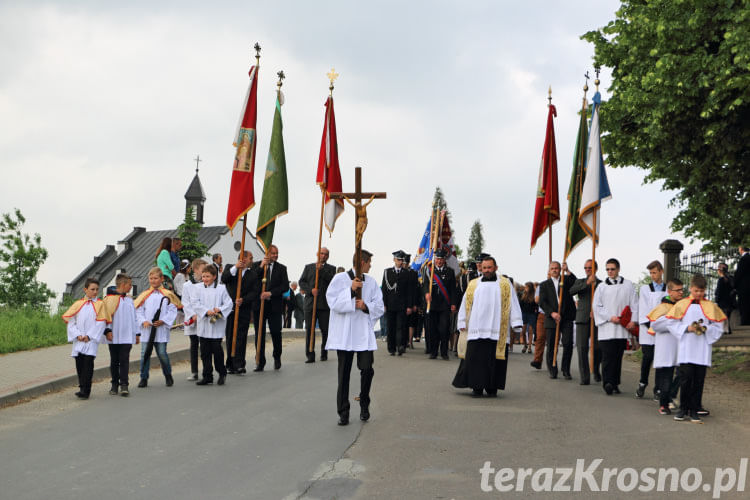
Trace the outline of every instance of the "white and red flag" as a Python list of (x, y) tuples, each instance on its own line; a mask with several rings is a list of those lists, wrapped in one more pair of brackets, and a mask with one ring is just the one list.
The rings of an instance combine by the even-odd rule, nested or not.
[(321, 144), (316, 181), (325, 195), (324, 223), (329, 232), (333, 231), (337, 219), (344, 212), (344, 201), (340, 199), (330, 199), (330, 193), (342, 192), (342, 182), (339, 165), (333, 97), (329, 96), (325, 104), (326, 108), (325, 121)]

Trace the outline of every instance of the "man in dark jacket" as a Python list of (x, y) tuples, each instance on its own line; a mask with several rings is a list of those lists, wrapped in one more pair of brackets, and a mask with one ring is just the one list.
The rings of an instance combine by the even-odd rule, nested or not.
[[(577, 279), (570, 289), (570, 294), (578, 297), (578, 304), (575, 317), (576, 341), (579, 367), (580, 385), (590, 385), (590, 366), (589, 359), (591, 324), (593, 320), (591, 307), (592, 293), (592, 284), (595, 288), (602, 282), (596, 276), (597, 264), (590, 259), (584, 263), (585, 278)], [(593, 372), (595, 382), (601, 382), (600, 368), (601, 360), (601, 350), (599, 346), (597, 335), (597, 329), (594, 325), (594, 368)]]
[(283, 307), (283, 296), (289, 288), (289, 283), (286, 266), (278, 262), (278, 248), (274, 245), (270, 245), (266, 254), (260, 264), (252, 267), (259, 280), (266, 279), (265, 292), (262, 292), (260, 298), (263, 303), (264, 312), (263, 325), (259, 325), (260, 317), (259, 304), (255, 316), (255, 326), (256, 336), (260, 331), (260, 347), (257, 352), (258, 358), (258, 363), (254, 371), (262, 372), (266, 363), (265, 352), (265, 337), (266, 325), (270, 331), (273, 347), (274, 369), (278, 370), (281, 366), (282, 343), (281, 338)]
[(414, 301), (414, 292), (411, 274), (404, 266), (405, 254), (401, 249), (393, 253), (394, 266), (384, 270), (381, 287), (385, 309), (385, 314), (387, 326), (387, 344), (388, 352), (393, 356), (397, 352), (400, 357), (405, 351), (406, 342), (405, 338), (408, 334), (407, 316), (411, 313)]
[[(226, 364), (227, 372), (231, 374), (246, 374), (246, 345), (251, 316), (258, 303), (260, 292), (260, 282), (256, 273), (251, 270), (253, 259), (252, 252), (245, 251), (239, 255), (237, 264), (227, 267), (222, 275), (222, 282), (226, 285), (227, 291), (235, 304), (232, 313), (228, 316), (226, 324), (226, 337), (227, 355)], [(237, 323), (237, 343), (234, 356), (232, 356), (232, 348), (234, 333), (234, 316), (239, 311)], [(240, 273), (242, 277), (240, 288), (240, 298), (237, 300), (237, 284)]]
[[(563, 346), (562, 367), (563, 376), (567, 380), (571, 380), (570, 368), (573, 346), (573, 323), (576, 313), (576, 308), (570, 290), (576, 279), (574, 274), (568, 272), (567, 264), (563, 265), (563, 270), (566, 274), (561, 278), (561, 266), (559, 262), (553, 261), (549, 265), (550, 278), (542, 282), (539, 289), (539, 306), (545, 314), (544, 325), (547, 337), (547, 351), (546, 360), (550, 378), (557, 378), (558, 370), (557, 366), (552, 366), (555, 355), (556, 330), (558, 325)], [(562, 307), (559, 306), (559, 297), (562, 297)], [(560, 281), (564, 281), (561, 292), (560, 287)]]
[(439, 351), (443, 359), (448, 360), (448, 347), (451, 323), (451, 314), (457, 310), (456, 289), (456, 281), (454, 271), (446, 265), (447, 250), (439, 249), (435, 251), (434, 275), (431, 287), (431, 269), (426, 266), (423, 276), (422, 291), (429, 311), (426, 315), (426, 320), (430, 322), (427, 334), (427, 351), (430, 355), (430, 359), (436, 359)]
[[(329, 252), (328, 248), (322, 247), (319, 254), (317, 263), (311, 263), (306, 265), (299, 280), (299, 287), (304, 292), (305, 302), (304, 308), (306, 335), (306, 363), (315, 363), (315, 351), (310, 349), (310, 338), (315, 328), (312, 324), (312, 314), (314, 302), (316, 314), (315, 321), (321, 329), (321, 347), (320, 361), (327, 361), (327, 351), (325, 345), (327, 341), (330, 311), (326, 298), (328, 286), (336, 273), (335, 266), (328, 264)], [(317, 289), (315, 284), (316, 268), (318, 273)]]

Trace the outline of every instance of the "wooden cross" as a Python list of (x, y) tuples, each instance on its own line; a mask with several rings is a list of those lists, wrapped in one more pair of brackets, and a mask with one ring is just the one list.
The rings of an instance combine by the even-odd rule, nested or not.
[[(341, 192), (337, 193), (329, 193), (330, 199), (344, 199), (355, 208), (355, 260), (354, 264), (356, 276), (362, 278), (361, 263), (362, 237), (367, 226), (367, 218), (366, 207), (375, 199), (386, 199), (386, 192), (362, 192), (362, 176), (361, 167), (355, 167), (355, 193), (345, 193)], [(358, 289), (358, 298), (361, 298), (361, 289)], [(364, 205), (361, 200), (367, 200)]]

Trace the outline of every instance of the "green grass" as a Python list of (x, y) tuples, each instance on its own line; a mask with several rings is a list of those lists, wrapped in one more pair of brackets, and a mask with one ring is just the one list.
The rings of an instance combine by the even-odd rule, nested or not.
[(46, 312), (29, 309), (18, 309), (0, 308), (0, 354), (33, 349), (37, 348), (63, 344), (67, 342), (66, 326), (58, 314), (53, 316)]
[(711, 370), (715, 373), (732, 378), (738, 381), (746, 382), (750, 382), (750, 352), (738, 351), (732, 351), (714, 350), (712, 357), (712, 366)]

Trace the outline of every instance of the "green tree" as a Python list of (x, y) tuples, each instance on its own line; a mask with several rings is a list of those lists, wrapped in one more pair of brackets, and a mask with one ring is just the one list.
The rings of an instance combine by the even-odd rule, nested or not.
[(446, 210), (446, 218), (451, 226), (452, 228), (452, 220), (450, 211), (445, 200), (444, 195), (440, 187), (436, 186), (433, 198), (433, 206), (436, 206), (438, 210)]
[(647, 171), (645, 182), (663, 181), (663, 189), (678, 191), (669, 204), (680, 209), (672, 224), (672, 230), (681, 230), (692, 240), (702, 240), (707, 251), (738, 244), (750, 233), (750, 119), (750, 2), (739, 0), (632, 0), (623, 2), (614, 19), (602, 28), (582, 35), (595, 47), (594, 63), (612, 68), (611, 98), (601, 108), (603, 150), (608, 156), (608, 164), (614, 167), (634, 166)]
[(186, 210), (184, 222), (178, 228), (178, 235), (182, 242), (182, 247), (180, 251), (180, 258), (189, 260), (189, 261), (206, 256), (208, 252), (208, 247), (203, 243), (198, 240), (198, 236), (201, 226), (195, 219), (192, 206), (189, 206)]
[(481, 222), (477, 219), (472, 225), (469, 238), (467, 254), (467, 263), (475, 258), (480, 253), (483, 251), (484, 242), (484, 238), (482, 233), (483, 229)]
[(33, 236), (21, 232), (26, 220), (19, 209), (15, 209), (14, 214), (4, 213), (0, 222), (0, 305), (11, 307), (29, 307), (46, 311), (49, 307), (49, 300), (57, 296), (44, 283), (37, 281), (37, 274), (40, 267), (46, 260), (49, 252), (41, 245), (41, 238), (38, 233)]
[(463, 259), (463, 249), (456, 243), (454, 243), (454, 252), (455, 250), (457, 260), (460, 261)]

